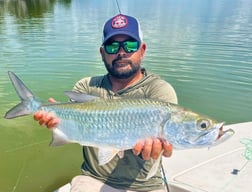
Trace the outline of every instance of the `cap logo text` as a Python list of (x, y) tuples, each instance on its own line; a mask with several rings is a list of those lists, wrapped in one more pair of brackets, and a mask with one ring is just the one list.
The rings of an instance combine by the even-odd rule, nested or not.
[(115, 28), (122, 28), (128, 25), (128, 20), (125, 16), (121, 15), (117, 15), (119, 16), (114, 17), (112, 21), (112, 27)]

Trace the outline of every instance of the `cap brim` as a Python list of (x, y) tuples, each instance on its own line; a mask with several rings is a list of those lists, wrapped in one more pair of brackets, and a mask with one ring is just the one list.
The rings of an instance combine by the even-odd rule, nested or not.
[(134, 34), (132, 34), (128, 32), (120, 31), (116, 31), (116, 32), (109, 34), (111, 35), (105, 36), (107, 37), (103, 39), (102, 45), (108, 40), (112, 37), (116, 35), (125, 35), (129, 36), (134, 39), (140, 42), (142, 40), (138, 39), (140, 38), (138, 37)]

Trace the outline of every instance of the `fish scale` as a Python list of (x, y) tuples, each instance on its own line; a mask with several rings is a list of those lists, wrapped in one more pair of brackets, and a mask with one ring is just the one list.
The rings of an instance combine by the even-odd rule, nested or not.
[[(149, 100), (141, 103), (141, 107), (136, 109), (135, 106), (140, 103), (131, 101), (125, 100), (115, 102), (111, 102), (106, 100), (102, 100), (98, 101), (94, 101), (80, 104), (64, 105), (56, 105), (52, 107), (48, 106), (43, 109), (49, 112), (52, 111), (61, 119), (61, 131), (68, 135), (71, 133), (77, 133), (67, 138), (71, 140), (82, 143), (83, 145), (87, 144), (95, 146), (103, 144), (112, 145), (112, 144), (121, 149), (124, 148), (129, 148), (133, 146), (137, 140), (152, 136), (158, 136), (162, 121), (164, 121), (164, 116), (167, 112), (162, 105), (158, 108), (153, 106), (158, 102)], [(71, 106), (71, 110), (67, 107)]]

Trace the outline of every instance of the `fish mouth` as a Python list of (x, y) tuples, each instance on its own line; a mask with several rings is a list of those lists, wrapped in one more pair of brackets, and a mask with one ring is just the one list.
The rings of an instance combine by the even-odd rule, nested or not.
[[(225, 141), (231, 137), (234, 133), (235, 132), (231, 129), (225, 130), (223, 128), (224, 122), (216, 124), (215, 124), (214, 128), (209, 132), (207, 132), (201, 135), (194, 140), (194, 142), (199, 143), (204, 143), (210, 146), (215, 146)], [(206, 138), (212, 140), (206, 143)]]
[(221, 123), (217, 126), (219, 127), (218, 131), (219, 130), (217, 137), (215, 141), (214, 145), (216, 145), (225, 141), (228, 139), (235, 133), (234, 130), (230, 129), (224, 130), (223, 126), (224, 124), (225, 123)]

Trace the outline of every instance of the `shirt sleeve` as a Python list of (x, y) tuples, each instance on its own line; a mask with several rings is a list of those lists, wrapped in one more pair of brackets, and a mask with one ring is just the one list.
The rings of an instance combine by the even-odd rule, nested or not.
[(75, 83), (74, 88), (73, 86), (73, 91), (80, 93), (88, 93), (89, 91), (89, 86), (91, 77), (86, 77), (82, 79)]

